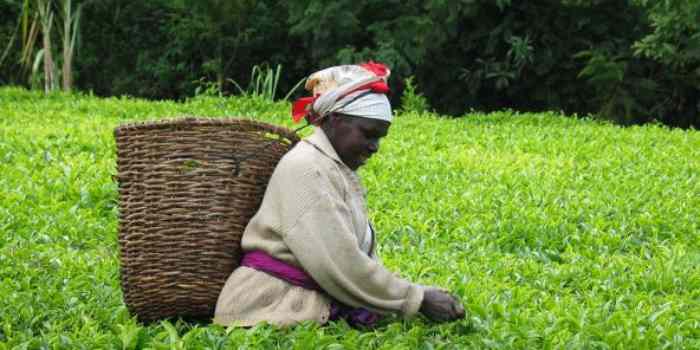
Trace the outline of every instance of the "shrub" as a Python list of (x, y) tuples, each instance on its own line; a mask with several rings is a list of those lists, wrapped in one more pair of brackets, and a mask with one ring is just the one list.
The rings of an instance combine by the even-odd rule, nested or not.
[(421, 113), (426, 112), (430, 109), (426, 98), (421, 94), (417, 92), (417, 87), (414, 82), (415, 77), (411, 76), (405, 80), (405, 84), (402, 96), (401, 97), (401, 108), (402, 112), (410, 112)]

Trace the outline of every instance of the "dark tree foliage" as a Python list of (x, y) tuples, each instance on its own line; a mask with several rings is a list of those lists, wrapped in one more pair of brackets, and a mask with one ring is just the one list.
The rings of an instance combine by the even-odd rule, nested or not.
[(0, 0), (0, 84), (7, 84), (18, 85), (23, 83), (26, 79), (22, 73), (19, 65), (21, 45), (21, 31), (19, 25), (19, 21), (21, 10), (21, 4), (14, 1)]
[[(655, 1), (639, 0), (544, 0), (522, 1), (498, 0), (427, 1), (407, 0), (307, 0), (303, 1), (245, 0), (99, 0), (84, 7), (79, 46), (75, 59), (76, 87), (103, 95), (123, 95), (176, 99), (192, 96), (201, 84), (215, 82), (225, 94), (239, 93), (232, 81), (247, 87), (253, 65), (283, 66), (283, 72), (279, 86), (280, 96), (306, 75), (322, 67), (371, 59), (388, 63), (392, 68), (393, 101), (398, 102), (407, 77), (414, 76), (418, 89), (438, 112), (459, 116), (472, 109), (487, 111), (508, 108), (531, 111), (560, 110), (570, 114), (589, 114), (627, 124), (657, 121), (671, 126), (700, 127), (698, 104), (700, 84), (700, 2), (684, 0)], [(0, 0), (0, 37), (3, 53), (16, 29), (22, 0)], [(16, 39), (0, 68), (0, 84), (27, 84), (27, 75), (17, 70), (19, 43)]]

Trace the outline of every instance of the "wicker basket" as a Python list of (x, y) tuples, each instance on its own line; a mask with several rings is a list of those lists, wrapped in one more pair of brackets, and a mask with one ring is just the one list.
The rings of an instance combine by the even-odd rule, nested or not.
[(174, 317), (201, 319), (211, 317), (220, 291), (227, 278), (239, 262), (240, 239), (247, 223), (259, 207), (268, 181), (278, 161), (299, 139), (295, 133), (285, 128), (248, 120), (194, 119), (194, 118), (120, 126), (115, 131), (119, 188), (119, 235), (121, 274), (121, 283), (127, 308), (141, 320), (145, 322)]

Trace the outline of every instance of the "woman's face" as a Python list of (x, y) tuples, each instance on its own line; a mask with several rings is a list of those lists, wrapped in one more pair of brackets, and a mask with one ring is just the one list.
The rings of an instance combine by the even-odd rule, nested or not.
[(364, 165), (371, 156), (379, 150), (380, 139), (386, 136), (390, 126), (389, 122), (382, 120), (366, 118), (336, 114), (332, 114), (327, 121), (328, 125), (324, 130), (340, 159), (352, 170), (357, 170), (360, 166)]

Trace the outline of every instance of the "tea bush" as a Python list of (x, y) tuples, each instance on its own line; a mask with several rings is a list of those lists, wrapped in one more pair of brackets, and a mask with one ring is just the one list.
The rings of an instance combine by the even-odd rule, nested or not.
[(389, 319), (372, 331), (355, 330), (341, 322), (322, 327), (310, 322), (287, 330), (263, 325), (247, 330), (178, 321), (142, 325), (127, 313), (120, 290), (117, 233), (117, 191), (113, 129), (122, 123), (183, 116), (243, 116), (289, 126), (288, 103), (271, 103), (258, 99), (198, 97), (182, 103), (58, 94), (48, 96), (13, 88), (1, 88), (0, 97), (0, 349), (71, 348), (168, 349), (172, 348), (399, 349), (437, 349), (460, 348), (521, 349), (700, 348), (700, 133), (692, 130), (672, 130), (656, 125), (624, 128), (587, 119), (565, 118), (554, 113), (524, 114), (507, 111), (450, 119), (427, 113), (405, 113), (398, 115), (378, 155), (360, 172), (368, 191), (369, 207), (380, 237), (381, 253), (386, 266), (419, 283), (440, 285), (456, 292), (466, 303), (468, 320), (436, 325), (420, 317), (412, 320)]

